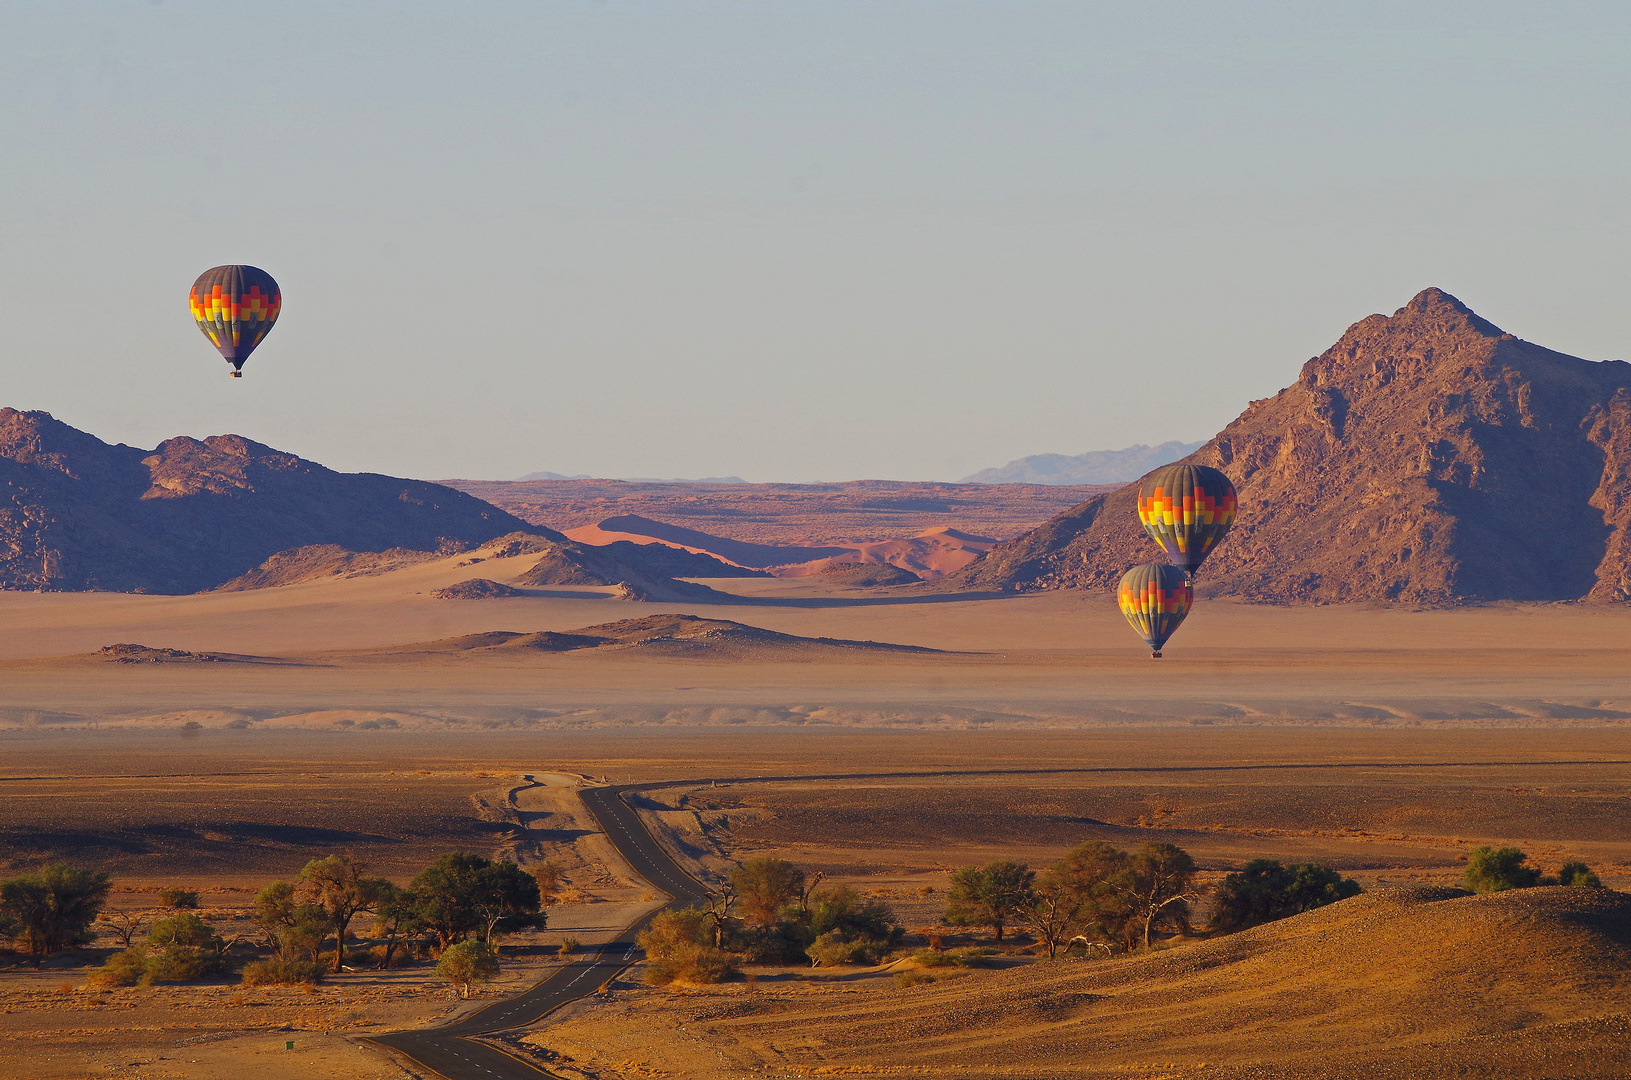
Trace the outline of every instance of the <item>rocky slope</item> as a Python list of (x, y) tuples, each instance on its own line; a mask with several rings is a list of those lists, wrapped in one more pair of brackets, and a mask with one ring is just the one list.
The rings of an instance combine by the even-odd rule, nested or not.
[[(1186, 461), (1224, 470), (1240, 488), (1240, 512), (1233, 532), (1201, 570), (1199, 591), (1269, 602), (1393, 601), (1436, 604), (1499, 599), (1624, 601), (1631, 595), (1631, 363), (1593, 362), (1555, 352), (1506, 334), (1439, 289), (1427, 289), (1390, 317), (1375, 314), (1353, 325), (1331, 349), (1305, 363), (1298, 381), (1272, 398), (1257, 402)], [(1128, 566), (1160, 557), (1136, 521), (1134, 487), (1085, 501), (944, 581), (947, 587), (1017, 591), (1111, 586)]]
[(235, 435), (170, 439), (152, 451), (105, 443), (42, 412), (24, 412), (0, 408), (0, 588), (185, 593), (215, 586), (248, 572), (276, 553), (299, 547), (333, 545), (348, 552), (459, 550), (518, 529), (541, 531), (480, 500), (438, 484), (371, 474), (343, 474)]

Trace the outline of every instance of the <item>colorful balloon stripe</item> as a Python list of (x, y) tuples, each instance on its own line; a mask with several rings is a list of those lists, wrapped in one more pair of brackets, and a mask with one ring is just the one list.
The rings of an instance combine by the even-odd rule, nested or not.
[(190, 310), (201, 331), (237, 371), (269, 331), (281, 312), (281, 292), (274, 279), (263, 270), (247, 265), (226, 265), (209, 269), (196, 280), (189, 295)]
[(1146, 531), (1166, 553), (1170, 562), (1192, 574), (1232, 526), (1237, 508), (1237, 494), (1231, 482), (1218, 470), (1203, 466), (1174, 465), (1165, 467), (1151, 474), (1141, 483), (1137, 503), (1139, 518)]

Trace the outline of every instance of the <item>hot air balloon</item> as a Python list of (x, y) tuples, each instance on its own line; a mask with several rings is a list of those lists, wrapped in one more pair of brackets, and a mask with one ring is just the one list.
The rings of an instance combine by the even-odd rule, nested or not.
[(241, 367), (276, 322), (281, 308), (280, 290), (274, 279), (263, 270), (247, 265), (223, 265), (207, 270), (195, 282), (190, 293), (190, 306), (199, 328), (232, 366), (231, 378), (241, 377)]
[(1171, 564), (1192, 576), (1205, 558), (1227, 534), (1235, 516), (1237, 500), (1235, 487), (1224, 474), (1210, 467), (1189, 465), (1169, 465), (1150, 474), (1141, 482), (1137, 505), (1140, 519), (1146, 531), (1166, 553)]
[(1188, 577), (1183, 571), (1171, 565), (1151, 563), (1134, 566), (1121, 579), (1118, 589), (1120, 609), (1128, 621), (1150, 646), (1153, 658), (1160, 658), (1163, 645), (1184, 621), (1192, 606), (1192, 592)]

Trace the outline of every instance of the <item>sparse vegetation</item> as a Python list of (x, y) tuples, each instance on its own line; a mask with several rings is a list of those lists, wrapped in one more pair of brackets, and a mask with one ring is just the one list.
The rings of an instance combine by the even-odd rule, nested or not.
[(1486, 845), (1472, 850), (1463, 878), (1463, 886), (1473, 892), (1485, 893), (1542, 886), (1601, 887), (1601, 880), (1585, 863), (1577, 861), (1565, 862), (1556, 876), (1543, 875), (1538, 868), (1527, 865), (1527, 854), (1517, 847), (1494, 848)]
[(161, 905), (179, 910), (198, 909), (200, 896), (198, 891), (175, 887), (161, 889), (158, 894)]

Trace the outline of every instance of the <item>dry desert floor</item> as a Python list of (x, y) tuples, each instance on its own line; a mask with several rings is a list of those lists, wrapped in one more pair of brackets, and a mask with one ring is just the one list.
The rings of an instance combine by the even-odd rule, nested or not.
[[(436, 601), (432, 591), (476, 575), (511, 583), (529, 562), (465, 555), (374, 576), (188, 597), (0, 593), (0, 854), (7, 874), (58, 858), (112, 873), (115, 908), (152, 912), (161, 886), (195, 887), (219, 930), (244, 929), (254, 891), (320, 855), (347, 850), (400, 882), (443, 851), (465, 849), (561, 863), (569, 890), (544, 931), (510, 939), (500, 994), (540, 976), (567, 935), (589, 943), (658, 901), (617, 859), (572, 795), (577, 783), (697, 780), (644, 795), (646, 818), (699, 873), (718, 873), (750, 854), (773, 853), (886, 898), (910, 929), (935, 923), (951, 868), (1002, 857), (1043, 865), (1086, 838), (1129, 847), (1158, 838), (1191, 850), (1211, 882), (1254, 856), (1325, 862), (1367, 886), (1357, 900), (1249, 932), (1110, 960), (1039, 961), (1023, 941), (988, 967), (903, 987), (890, 969), (771, 970), (711, 989), (646, 989), (637, 974), (513, 1042), (563, 1075), (618, 1077), (789, 1075), (1102, 1076), (1565, 1076), (1625, 1074), (1628, 915), (1619, 894), (1547, 889), (1477, 898), (1451, 891), (1469, 849), (1483, 843), (1518, 843), (1544, 868), (1583, 858), (1615, 889), (1631, 888), (1631, 610), (1565, 605), (1426, 610), (1203, 604), (1155, 662), (1102, 594), (989, 597), (753, 579), (709, 583), (732, 594), (710, 604), (630, 604), (593, 589), (535, 591), (519, 600)], [(213, 984), (91, 991), (84, 975), (113, 945), (106, 932), (94, 949), (0, 971), (0, 1077), (404, 1076), (403, 1067), (361, 1039), (463, 1009), (422, 965), (342, 975), (310, 994)], [(448, 641), (491, 631), (563, 632), (673, 612), (806, 638), (916, 646), (921, 651), (716, 634), (561, 652)], [(161, 663), (112, 663), (97, 651), (120, 642), (213, 655)]]

